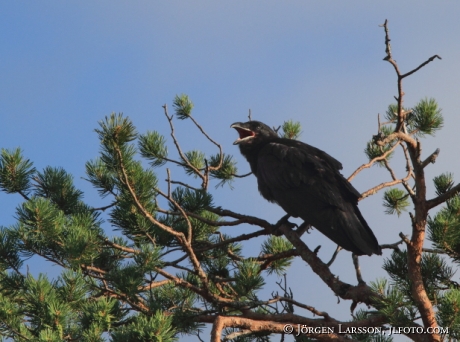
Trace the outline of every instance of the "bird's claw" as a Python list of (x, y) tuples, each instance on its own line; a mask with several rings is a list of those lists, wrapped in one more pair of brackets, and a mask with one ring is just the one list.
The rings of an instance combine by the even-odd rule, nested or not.
[(306, 222), (304, 222), (299, 226), (298, 227), (296, 231), (299, 237), (301, 237), (305, 232), (309, 233), (309, 231), (312, 227), (311, 225)]
[(279, 236), (283, 235), (282, 231), (281, 230), (282, 227), (286, 227), (290, 229), (295, 228), (293, 227), (298, 227), (297, 224), (290, 222), (287, 220), (291, 217), (290, 216), (288, 213), (287, 215), (283, 216), (276, 224), (272, 226), (272, 229), (271, 234), (276, 235), (274, 236)]

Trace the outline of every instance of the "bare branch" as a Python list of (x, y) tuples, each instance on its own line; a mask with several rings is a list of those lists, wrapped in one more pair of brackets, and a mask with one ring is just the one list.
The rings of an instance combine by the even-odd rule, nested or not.
[(288, 302), (294, 305), (307, 310), (311, 312), (315, 315), (317, 316), (321, 316), (327, 319), (328, 320), (332, 319), (331, 318), (327, 312), (320, 311), (311, 306), (297, 302), (291, 298), (279, 296), (273, 298), (279, 301), (283, 301)]
[(135, 249), (120, 245), (115, 243), (111, 241), (107, 238), (105, 238), (104, 241), (104, 243), (108, 244), (110, 246), (121, 251), (131, 254), (139, 254), (140, 252), (140, 251)]
[(242, 220), (246, 223), (259, 226), (269, 230), (270, 231), (275, 227), (267, 221), (253, 216), (244, 215), (220, 208), (207, 208), (207, 210), (216, 214), (220, 216), (226, 216)]
[(380, 245), (381, 249), (391, 249), (395, 250), (400, 251), (399, 246), (399, 245), (403, 243), (404, 241), (402, 238), (401, 240), (392, 244), (384, 244)]
[(401, 78), (402, 79), (416, 72), (423, 67), (437, 58), (438, 59), (442, 60), (442, 59), (439, 55), (435, 55), (431, 57), (416, 68), (411, 71), (408, 72), (400, 76)]
[(118, 204), (118, 201), (117, 200), (112, 203), (106, 206), (97, 208), (91, 208), (91, 210), (92, 212), (97, 211), (104, 211)]
[(447, 254), (444, 250), (436, 249), (422, 248), (423, 252), (437, 254)]
[(315, 255), (293, 230), (284, 225), (279, 228), (285, 236), (294, 246), (299, 252), (302, 259), (309, 264), (312, 269), (336, 295), (343, 299), (349, 299), (358, 303), (361, 302), (370, 305), (375, 304), (378, 296), (371, 288), (364, 284), (360, 284), (359, 286), (353, 286), (338, 279), (330, 270), (328, 266)]
[(443, 194), (432, 199), (426, 201), (426, 205), (428, 209), (428, 210), (437, 206), (438, 205), (443, 203), (450, 199), (456, 195), (460, 192), (460, 183), (459, 183), (448, 191)]
[(412, 137), (410, 135), (403, 132), (396, 131), (382, 139), (379, 139), (375, 140), (375, 143), (380, 146), (384, 146), (386, 144), (390, 143), (396, 139), (402, 140), (403, 141), (414, 148), (414, 149), (417, 148), (417, 141)]
[(342, 247), (338, 245), (333, 255), (330, 260), (330, 261), (326, 264), (329, 268), (335, 260), (338, 254), (342, 249)]
[(219, 148), (219, 152), (220, 158), (218, 165), (215, 167), (209, 167), (210, 170), (218, 170), (222, 166), (223, 156), (222, 146), (219, 144), (209, 136), (206, 132), (191, 115), (189, 117), (192, 121), (198, 128), (200, 131), (208, 140)]
[(195, 167), (193, 166), (183, 152), (175, 136), (174, 126), (172, 122), (173, 117), (168, 115), (167, 104), (163, 105), (165, 115), (168, 120), (169, 124), (170, 124), (171, 136), (178, 152), (180, 157), (187, 167), (191, 169), (194, 173), (202, 179), (203, 183), (203, 188), (207, 188), (206, 180), (205, 176)]
[(353, 263), (355, 268), (356, 276), (359, 284), (360, 283), (365, 283), (362, 277), (361, 270), (359, 265), (359, 261), (358, 256), (353, 253), (352, 255)]
[(411, 172), (409, 171), (407, 176), (405, 178), (401, 179), (397, 179), (395, 180), (382, 183), (362, 193), (360, 199), (359, 197), (358, 202), (367, 197), (375, 194), (382, 189), (388, 187), (392, 186), (406, 182), (411, 176)]
[[(200, 189), (194, 187), (189, 185), (189, 184), (184, 183), (179, 181), (169, 180), (170, 183), (172, 184), (176, 184), (181, 185), (195, 191), (199, 191)], [(167, 182), (168, 180), (168, 179), (166, 180)]]
[(380, 161), (385, 160), (390, 153), (392, 153), (401, 142), (402, 141), (398, 141), (387, 151), (380, 156), (374, 158), (368, 163), (362, 165), (353, 172), (347, 179), (350, 183), (356, 175), (364, 169), (369, 168), (376, 162)]
[(164, 280), (160, 281), (152, 282), (145, 286), (142, 286), (138, 287), (138, 290), (141, 291), (146, 291), (150, 290), (154, 288), (160, 287), (169, 283), (171, 283), (171, 280)]
[[(207, 275), (202, 268), (193, 250), (189, 240), (185, 237), (183, 233), (177, 232), (170, 227), (165, 225), (154, 218), (152, 214), (146, 210), (139, 200), (134, 190), (131, 186), (127, 173), (124, 166), (122, 153), (119, 147), (115, 146), (119, 161), (119, 166), (121, 170), (120, 178), (127, 188), (136, 206), (149, 221), (177, 238), (178, 242), (183, 246), (200, 279), (203, 283), (204, 288), (208, 295), (208, 297), (214, 298), (214, 297), (209, 290), (209, 285)], [(190, 229), (191, 231), (191, 224), (184, 212), (185, 217), (189, 224)], [(183, 209), (175, 203), (176, 206), (179, 210)], [(164, 196), (166, 196), (163, 193), (159, 192)], [(161, 274), (159, 270), (156, 271)], [(190, 237), (191, 239), (191, 232)]]
[(252, 172), (250, 172), (242, 175), (232, 174), (233, 177), (242, 178), (246, 177), (252, 174)]
[(404, 241), (405, 242), (407, 246), (409, 246), (413, 243), (408, 239), (408, 237), (401, 232), (399, 234), (400, 238), (401, 236), (402, 241)]
[(428, 164), (433, 163), (433, 164), (435, 163), (438, 156), (440, 152), (440, 149), (438, 148), (429, 156), (422, 162), (422, 168), (425, 168)]

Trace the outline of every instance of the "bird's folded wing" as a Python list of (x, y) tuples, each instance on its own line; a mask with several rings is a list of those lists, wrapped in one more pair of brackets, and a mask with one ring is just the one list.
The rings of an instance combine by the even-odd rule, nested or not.
[(259, 154), (257, 170), (259, 189), (264, 197), (271, 201), (278, 202), (275, 194), (284, 191), (298, 196), (298, 200), (320, 201), (325, 205), (334, 206), (343, 209), (343, 200), (357, 203), (360, 194), (338, 171), (343, 167), (340, 163), (326, 153), (312, 146), (296, 141), (287, 140), (282, 143), (274, 142), (267, 144)]

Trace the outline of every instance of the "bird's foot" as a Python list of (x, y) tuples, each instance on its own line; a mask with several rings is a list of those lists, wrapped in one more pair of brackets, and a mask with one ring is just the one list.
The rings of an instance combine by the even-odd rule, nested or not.
[(318, 253), (321, 247), (321, 245), (319, 245), (314, 249), (313, 253), (317, 256)]
[(297, 225), (293, 223), (288, 221), (288, 220), (291, 216), (288, 214), (284, 216), (276, 223), (276, 224), (272, 226), (272, 229), (271, 234), (276, 235), (274, 236), (279, 236), (283, 235), (281, 228), (287, 227), (287, 228), (291, 229), (295, 227), (297, 227)]
[(297, 233), (300, 238), (305, 232), (309, 233), (309, 231), (312, 227), (309, 223), (303, 222), (296, 230)]

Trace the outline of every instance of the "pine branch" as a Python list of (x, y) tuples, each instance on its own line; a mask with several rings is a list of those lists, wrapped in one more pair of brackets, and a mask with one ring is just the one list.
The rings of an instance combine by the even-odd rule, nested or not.
[(443, 194), (436, 197), (432, 199), (426, 201), (426, 203), (428, 210), (433, 208), (440, 204), (444, 203), (456, 195), (460, 192), (460, 183), (459, 183), (448, 191)]
[(202, 179), (203, 183), (202, 182), (202, 186), (205, 190), (207, 187), (207, 181), (205, 176), (201, 174), (201, 172), (190, 163), (188, 159), (182, 151), (182, 150), (175, 136), (175, 132), (173, 123), (172, 122), (172, 116), (169, 116), (168, 111), (166, 103), (164, 106), (163, 104), (164, 112), (164, 113), (170, 125), (171, 136), (178, 152), (180, 157), (184, 163), (189, 168), (199, 177)]
[(386, 159), (388, 155), (392, 153), (401, 142), (402, 141), (398, 141), (387, 151), (380, 156), (373, 158), (372, 160), (365, 164), (363, 164), (354, 171), (347, 179), (350, 182), (363, 170), (372, 166), (377, 162), (381, 161)]

